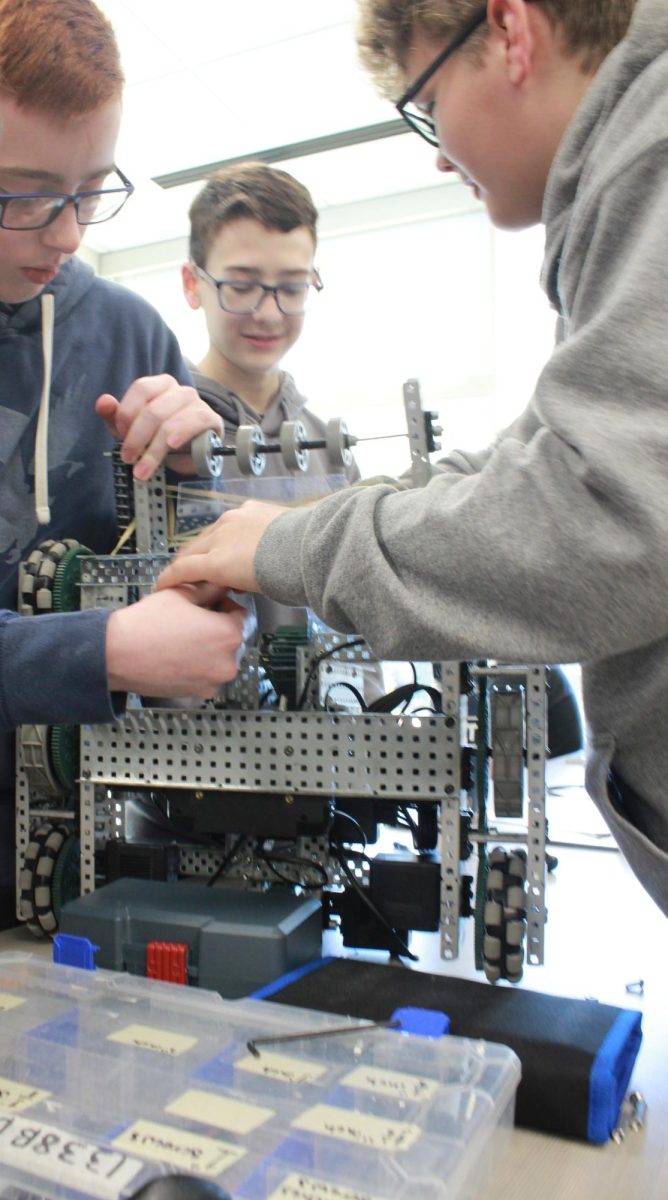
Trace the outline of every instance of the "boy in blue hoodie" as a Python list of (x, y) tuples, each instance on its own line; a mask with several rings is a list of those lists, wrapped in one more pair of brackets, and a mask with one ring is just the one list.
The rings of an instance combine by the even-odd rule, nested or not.
[(147, 479), (169, 451), (179, 467), (188, 470), (188, 455), (177, 453), (205, 428), (222, 431), (222, 422), (191, 386), (175, 339), (151, 307), (131, 292), (99, 279), (75, 254), (87, 225), (115, 216), (133, 189), (115, 162), (123, 79), (113, 30), (90, 0), (0, 0), (0, 627), (0, 821), (0, 924), (11, 921), (15, 902), (12, 884), (14, 849), (12, 728), (23, 723), (80, 723), (112, 720), (123, 707), (123, 693), (214, 695), (220, 684), (234, 675), (242, 631), (242, 614), (234, 605), (225, 613), (203, 607), (203, 595), (184, 590), (172, 598), (150, 596), (125, 610), (45, 615), (32, 620), (15, 613), (18, 566), (43, 539), (75, 538), (100, 554), (111, 551), (116, 539), (113, 479), (109, 452), (118, 440), (137, 478)]

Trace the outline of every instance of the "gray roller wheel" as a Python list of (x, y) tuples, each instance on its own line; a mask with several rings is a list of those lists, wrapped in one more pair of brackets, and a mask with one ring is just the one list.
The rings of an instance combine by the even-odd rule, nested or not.
[(326, 449), (329, 462), (334, 466), (349, 467), (353, 461), (353, 454), (348, 443), (353, 440), (348, 433), (346, 423), (340, 418), (335, 417), (328, 421), (326, 427)]
[(241, 474), (258, 476), (263, 473), (266, 463), (266, 456), (259, 448), (263, 444), (260, 426), (254, 425), (242, 425), (238, 429), (235, 441), (236, 460)]
[(54, 825), (41, 842), (33, 873), (32, 896), (35, 918), (43, 934), (50, 937), (58, 931), (58, 921), (54, 909), (52, 882), (55, 863), (69, 834), (68, 828), (63, 825)]
[(309, 460), (309, 450), (301, 448), (301, 444), (306, 441), (306, 431), (304, 425), (298, 421), (285, 421), (280, 428), (279, 443), (284, 464), (290, 470), (297, 470), (303, 472), (307, 471)]
[(222, 456), (213, 454), (214, 449), (221, 448), (223, 444), (217, 434), (210, 430), (208, 430), (198, 435), (192, 442), (190, 449), (195, 473), (198, 478), (205, 479), (216, 478), (220, 476), (222, 471)]
[(502, 979), (515, 983), (522, 978), (523, 970), (527, 899), (526, 894), (527, 860), (525, 850), (508, 851), (497, 846), (490, 855), (484, 911), (483, 965), (487, 979), (492, 983)]
[(35, 892), (36, 870), (39, 861), (53, 844), (60, 848), (67, 834), (66, 827), (46, 822), (34, 829), (31, 834), (23, 865), (19, 874), (19, 919), (25, 923), (27, 929), (35, 936), (40, 938), (46, 935), (37, 915), (35, 904)]

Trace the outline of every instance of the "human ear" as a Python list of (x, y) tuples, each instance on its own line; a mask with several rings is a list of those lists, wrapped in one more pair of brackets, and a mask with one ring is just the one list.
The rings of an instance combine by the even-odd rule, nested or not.
[(194, 272), (191, 265), (188, 263), (183, 265), (181, 270), (183, 290), (185, 298), (190, 307), (196, 310), (201, 307), (201, 302), (199, 294), (198, 283), (197, 277)]
[(534, 48), (534, 38), (528, 11), (528, 0), (490, 0), (488, 8), (488, 21), (493, 34), (499, 38), (503, 47), (509, 82), (515, 87), (521, 86), (530, 74)]

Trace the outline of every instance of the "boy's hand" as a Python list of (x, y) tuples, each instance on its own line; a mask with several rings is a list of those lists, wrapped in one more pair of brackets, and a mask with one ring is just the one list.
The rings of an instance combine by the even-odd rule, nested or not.
[(96, 411), (112, 434), (122, 443), (121, 456), (124, 462), (134, 464), (134, 477), (147, 480), (169, 453), (171, 467), (181, 474), (192, 474), (193, 466), (189, 453), (178, 454), (174, 453), (190, 443), (197, 435), (210, 428), (222, 436), (222, 419), (200, 397), (193, 387), (181, 385), (169, 374), (139, 378), (133, 382), (120, 401), (108, 393), (101, 395), (96, 402)]
[(254, 568), (255, 555), (259, 542), (267, 527), (287, 510), (280, 506), (249, 500), (238, 508), (227, 512), (183, 547), (158, 578), (155, 587), (159, 590), (186, 583), (207, 583), (241, 592), (255, 592), (260, 591)]
[(215, 589), (183, 587), (149, 595), (126, 608), (112, 611), (107, 625), (106, 654), (109, 691), (130, 691), (156, 697), (185, 696), (213, 698), (222, 684), (234, 678), (245, 639), (252, 633), (253, 622), (246, 610)]

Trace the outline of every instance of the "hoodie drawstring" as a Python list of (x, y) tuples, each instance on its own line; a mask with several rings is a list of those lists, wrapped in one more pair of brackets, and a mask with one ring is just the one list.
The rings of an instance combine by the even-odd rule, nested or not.
[(48, 427), (52, 366), (55, 299), (53, 294), (44, 292), (41, 297), (43, 370), (43, 383), (38, 418), (35, 443), (35, 510), (38, 523), (43, 526), (50, 522), (50, 512), (48, 490)]

